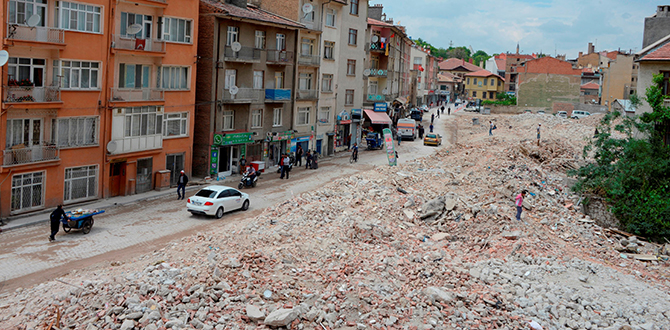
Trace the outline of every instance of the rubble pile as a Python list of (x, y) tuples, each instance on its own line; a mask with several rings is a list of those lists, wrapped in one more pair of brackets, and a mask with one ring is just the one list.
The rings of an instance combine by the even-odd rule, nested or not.
[[(50, 323), (62, 329), (322, 329), (523, 329), (532, 321), (546, 329), (658, 329), (670, 329), (669, 264), (657, 245), (598, 226), (595, 221), (577, 211), (582, 200), (568, 190), (562, 159), (578, 162), (579, 147), (559, 137), (563, 129), (569, 137), (587, 136), (593, 127), (550, 116), (541, 116), (542, 124), (555, 128), (540, 147), (518, 137), (526, 132), (514, 130), (489, 140), (479, 126), (467, 125), (469, 117), (458, 117), (460, 144), (398, 167), (380, 166), (366, 172), (336, 180), (311, 193), (302, 194), (263, 211), (259, 216), (182, 239), (152, 254), (114, 265), (73, 272), (66, 277), (21, 290), (3, 299), (0, 329), (38, 329)], [(537, 114), (502, 117), (497, 121), (533, 129), (539, 120)], [(529, 189), (521, 222), (514, 220), (514, 197), (522, 189)], [(628, 253), (646, 253), (657, 257), (646, 260), (628, 257)]]

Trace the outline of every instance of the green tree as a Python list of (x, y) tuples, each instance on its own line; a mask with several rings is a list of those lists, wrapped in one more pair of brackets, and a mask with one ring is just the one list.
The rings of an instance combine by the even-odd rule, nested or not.
[[(612, 205), (611, 211), (616, 215), (623, 229), (635, 234), (658, 240), (670, 237), (670, 150), (663, 139), (668, 130), (670, 119), (670, 109), (663, 105), (664, 96), (661, 89), (663, 78), (660, 74), (653, 77), (653, 85), (646, 89), (645, 99), (653, 111), (636, 118), (624, 117), (618, 112), (609, 113), (602, 119), (598, 128), (599, 132), (584, 149), (585, 158), (592, 151), (595, 161), (571, 172), (579, 181), (572, 189), (578, 192), (586, 192), (604, 197)], [(616, 137), (615, 132), (623, 133), (624, 138)]]

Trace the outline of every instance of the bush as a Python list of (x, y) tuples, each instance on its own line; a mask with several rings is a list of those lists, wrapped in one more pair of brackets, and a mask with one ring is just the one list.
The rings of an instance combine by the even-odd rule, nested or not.
[(504, 106), (516, 105), (516, 97), (510, 95), (505, 93), (498, 93), (495, 101), (487, 100), (485, 100), (481, 103), (484, 105), (506, 105)]

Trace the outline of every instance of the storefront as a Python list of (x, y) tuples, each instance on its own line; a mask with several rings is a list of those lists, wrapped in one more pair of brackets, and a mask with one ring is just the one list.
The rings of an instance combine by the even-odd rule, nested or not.
[(361, 125), (363, 118), (362, 109), (351, 109), (351, 127), (350, 131), (351, 141), (348, 143), (350, 148), (354, 143), (361, 144), (362, 134), (362, 125)]
[(210, 175), (215, 176), (229, 176), (233, 173), (239, 173), (239, 160), (241, 156), (246, 156), (247, 152), (247, 143), (253, 143), (253, 133), (247, 132), (242, 133), (216, 133), (213, 138), (214, 142), (211, 149), (210, 171)]
[(351, 128), (352, 122), (350, 114), (345, 110), (337, 115), (337, 123), (336, 128), (335, 143), (334, 148), (336, 152), (344, 151), (349, 149), (351, 138)]
[(390, 128), (392, 124), (392, 120), (387, 114), (386, 112), (377, 112), (372, 110), (364, 109), (365, 119), (363, 125), (368, 131), (377, 132), (381, 133), (384, 128)]
[(285, 131), (283, 132), (276, 132), (268, 133), (264, 146), (264, 159), (266, 159), (266, 164), (268, 167), (278, 165), (280, 160), (281, 154), (290, 152), (290, 142), (293, 136), (293, 131)]
[(307, 136), (298, 137), (294, 138), (291, 139), (290, 151), (291, 153), (295, 153), (297, 149), (297, 146), (300, 145), (305, 153), (309, 150), (309, 145), (311, 140), (313, 139), (311, 135), (307, 135)]

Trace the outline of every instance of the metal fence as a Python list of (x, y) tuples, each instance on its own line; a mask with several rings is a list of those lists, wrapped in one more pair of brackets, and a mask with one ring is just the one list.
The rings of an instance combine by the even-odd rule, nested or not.
[(42, 87), (26, 86), (3, 86), (4, 95), (3, 98), (5, 102), (57, 102), (61, 101), (61, 92), (59, 87), (55, 86)]
[(233, 95), (228, 90), (224, 90), (223, 97), (224, 101), (251, 102), (260, 102), (264, 100), (265, 96), (265, 89), (239, 88), (237, 94)]
[(157, 40), (149, 38), (145, 39), (138, 38), (118, 35), (113, 35), (114, 44), (114, 48), (118, 49), (133, 50), (144, 51), (161, 52), (165, 52), (165, 42), (161, 40)]
[(290, 51), (267, 50), (267, 57), (266, 61), (269, 63), (282, 64), (292, 64), (294, 60), (294, 52)]
[(320, 58), (319, 56), (311, 55), (306, 55), (300, 54), (298, 58), (298, 62), (299, 64), (316, 66), (320, 65)]
[(227, 61), (260, 61), (261, 49), (255, 49), (257, 48), (243, 46), (239, 51), (233, 51), (232, 46), (226, 46), (224, 52), (224, 59)]
[(43, 161), (55, 160), (59, 159), (59, 149), (54, 145), (46, 142), (39, 145), (35, 145), (26, 147), (22, 146), (15, 146), (5, 150), (3, 150), (3, 166), (9, 166), (25, 164)]
[(37, 27), (31, 28), (27, 26), (22, 26), (15, 24), (7, 24), (7, 39), (31, 41), (57, 43), (64, 44), (64, 30), (50, 27)]
[(122, 88), (111, 88), (112, 100), (116, 102), (131, 101), (164, 101), (164, 91), (159, 89), (149, 88), (132, 89)]
[(298, 100), (311, 100), (316, 99), (318, 98), (318, 94), (317, 90), (298, 90), (297, 94), (296, 95)]

